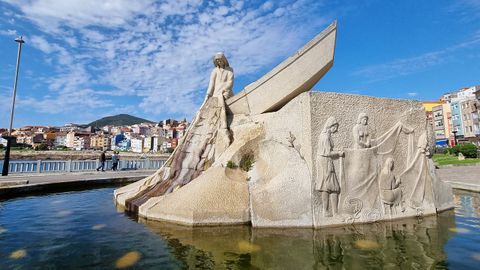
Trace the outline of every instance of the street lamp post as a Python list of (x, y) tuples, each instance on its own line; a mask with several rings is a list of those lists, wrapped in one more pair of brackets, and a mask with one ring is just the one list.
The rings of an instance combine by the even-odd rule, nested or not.
[(458, 145), (457, 144), (457, 136), (456, 135), (458, 131), (456, 130), (452, 131), (452, 132), (454, 136), (454, 146)]
[(14, 85), (13, 89), (12, 102), (11, 112), (10, 117), (10, 121), (8, 133), (8, 136), (4, 137), (7, 141), (7, 145), (5, 153), (3, 167), (2, 172), (2, 176), (6, 176), (8, 175), (10, 155), (10, 149), (12, 144), (15, 139), (15, 137), (11, 136), (12, 132), (14, 114), (16, 95), (18, 78), (20, 62), (21, 52), (22, 46), (24, 43), (24, 39), (23, 41), (22, 36), (19, 37), (14, 40), (18, 43), (18, 50), (16, 66)]

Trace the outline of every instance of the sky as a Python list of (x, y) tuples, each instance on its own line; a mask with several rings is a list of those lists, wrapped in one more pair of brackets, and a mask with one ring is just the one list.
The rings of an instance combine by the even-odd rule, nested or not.
[(212, 56), (220, 50), (225, 53), (235, 73), (234, 94), (238, 92), (293, 54), (336, 19), (338, 24), (334, 66), (314, 87), (314, 91), (328, 91), (393, 98), (424, 100), (436, 100), (444, 93), (464, 87), (480, 85), (480, 0), (411, 0), (395, 1), (373, 0), (354, 1), (338, 0), (215, 1), (189, 0), (134, 0), (0, 0), (0, 127), (8, 127), (17, 53), (16, 36), (23, 35), (25, 42), (22, 51), (14, 123), (14, 127), (29, 125), (63, 125), (67, 123), (88, 123), (105, 116), (125, 113), (155, 121), (170, 118), (191, 119), (203, 100), (212, 68)]

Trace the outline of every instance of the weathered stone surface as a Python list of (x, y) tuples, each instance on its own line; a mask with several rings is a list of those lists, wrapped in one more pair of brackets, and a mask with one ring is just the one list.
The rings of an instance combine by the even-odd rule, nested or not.
[(139, 208), (139, 215), (148, 219), (155, 220), (165, 220), (177, 223), (189, 225), (207, 225), (230, 224), (246, 223), (250, 220), (249, 211), (249, 202), (248, 187), (246, 179), (246, 173), (238, 169), (232, 169), (217, 167), (208, 170), (188, 184), (178, 189), (171, 193), (158, 197), (151, 198)]
[(443, 181), (436, 175), (435, 170), (435, 166), (432, 160), (428, 160), (428, 165), (429, 173), (432, 178), (432, 183), (434, 198), (434, 202), (437, 212), (443, 211), (452, 208), (452, 196), (453, 192), (452, 187), (450, 184)]
[(258, 153), (253, 170), (249, 173), (250, 179), (250, 193), (252, 224), (255, 227), (312, 227), (311, 190), (311, 178), (307, 164), (295, 148), (272, 140), (260, 142)]
[[(323, 216), (321, 196), (321, 192), (313, 191), (314, 223), (315, 227), (329, 226), (337, 224), (370, 222), (372, 221), (436, 213), (434, 194), (433, 188), (434, 174), (428, 166), (430, 160), (428, 156), (430, 141), (429, 131), (430, 127), (426, 121), (425, 114), (419, 102), (409, 100), (387, 99), (362, 96), (319, 92), (321, 93), (311, 93), (312, 127), (313, 162), (317, 163), (318, 139), (323, 125), (329, 117), (335, 117), (339, 123), (338, 132), (332, 135), (334, 149), (344, 151), (344, 157), (335, 159), (334, 166), (341, 186), (339, 204), (339, 215), (327, 218)], [(372, 140), (372, 147), (360, 149), (355, 145), (355, 141), (352, 135), (352, 130), (358, 122), (358, 116), (361, 112), (368, 115), (369, 136)], [(380, 186), (381, 171), (388, 157), (394, 161), (394, 167), (391, 173), (391, 177), (395, 177), (400, 183), (399, 189), (393, 186), (387, 191)], [(446, 187), (437, 191), (444, 209), (453, 207), (451, 192)], [(393, 200), (401, 200), (389, 207), (386, 202), (385, 195)], [(319, 176), (315, 169), (312, 173), (314, 179)], [(394, 214), (390, 213), (390, 207)]]
[(334, 22), (297, 52), (269, 72), (261, 78), (248, 86), (237, 94), (226, 101), (229, 110), (234, 114), (257, 114), (274, 111), (280, 108), (298, 95), (309, 90), (326, 74), (333, 64), (336, 39), (336, 22)]

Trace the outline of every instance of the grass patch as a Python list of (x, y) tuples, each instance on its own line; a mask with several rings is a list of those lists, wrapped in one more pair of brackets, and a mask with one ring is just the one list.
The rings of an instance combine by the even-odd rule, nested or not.
[(467, 158), (464, 160), (458, 160), (458, 157), (456, 156), (444, 154), (434, 154), (432, 158), (434, 162), (440, 166), (454, 164), (452, 165), (463, 164), (473, 164), (480, 163), (480, 158)]

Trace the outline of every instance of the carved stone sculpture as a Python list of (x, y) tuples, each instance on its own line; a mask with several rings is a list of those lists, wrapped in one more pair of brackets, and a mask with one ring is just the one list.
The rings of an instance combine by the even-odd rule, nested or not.
[(353, 129), (353, 133), (354, 143), (355, 148), (368, 148), (372, 145), (371, 144), (370, 136), (368, 128), (368, 118), (367, 114), (361, 112), (358, 116), (357, 122)]
[(385, 214), (391, 215), (396, 213), (396, 207), (399, 206), (402, 208), (402, 212), (404, 211), (402, 199), (402, 191), (400, 186), (401, 182), (399, 178), (395, 177), (393, 172), (394, 166), (394, 162), (393, 158), (389, 157), (385, 162), (379, 177), (380, 191), (380, 196), (382, 203), (384, 207)]
[(226, 113), (225, 108), (225, 100), (233, 96), (233, 90), (234, 74), (233, 70), (230, 66), (228, 60), (222, 52), (214, 54), (213, 63), (215, 67), (212, 71), (210, 77), (209, 83), (205, 100), (211, 97), (214, 97), (218, 99), (219, 107), (222, 107), (220, 118), (220, 129), (227, 129)]
[[(146, 202), (148, 199), (170, 193), (176, 189), (185, 185), (197, 177), (224, 152), (227, 147), (231, 144), (230, 135), (227, 124), (225, 100), (232, 95), (232, 91), (234, 75), (227, 59), (223, 53), (216, 53), (213, 58), (213, 63), (215, 67), (211, 73), (209, 84), (205, 100), (186, 134), (168, 160), (165, 167), (161, 168), (149, 181), (145, 181), (147, 186), (141, 187), (143, 189), (133, 197), (126, 200), (126, 207), (131, 211), (138, 211), (138, 207)], [(156, 184), (161, 181), (162, 183)]]
[(340, 192), (340, 186), (332, 159), (341, 157), (345, 154), (341, 151), (333, 151), (334, 147), (331, 135), (332, 133), (336, 133), (338, 129), (338, 124), (334, 117), (329, 117), (327, 120), (319, 137), (317, 157), (317, 178), (315, 184), (315, 190), (321, 192), (322, 199), (323, 213), (325, 217), (336, 215), (338, 212), (338, 195)]
[[(185, 135), (164, 166), (151, 176), (116, 190), (114, 194), (116, 202), (146, 219), (170, 221), (190, 225), (218, 225), (251, 223), (253, 227), (320, 227), (369, 222), (434, 214), (453, 207), (451, 187), (436, 177), (429, 149), (434, 139), (428, 136), (431, 126), (427, 123), (421, 102), (324, 92), (307, 92), (332, 67), (335, 44), (336, 28), (335, 22), (300, 50), (264, 76), (232, 97), (233, 73), (225, 56), (219, 52), (213, 59), (215, 67), (211, 74), (206, 97)], [(226, 167), (227, 163), (240, 165), (247, 155), (250, 166)], [(351, 117), (358, 114), (363, 111), (353, 124)], [(376, 131), (374, 138), (368, 126)]]

